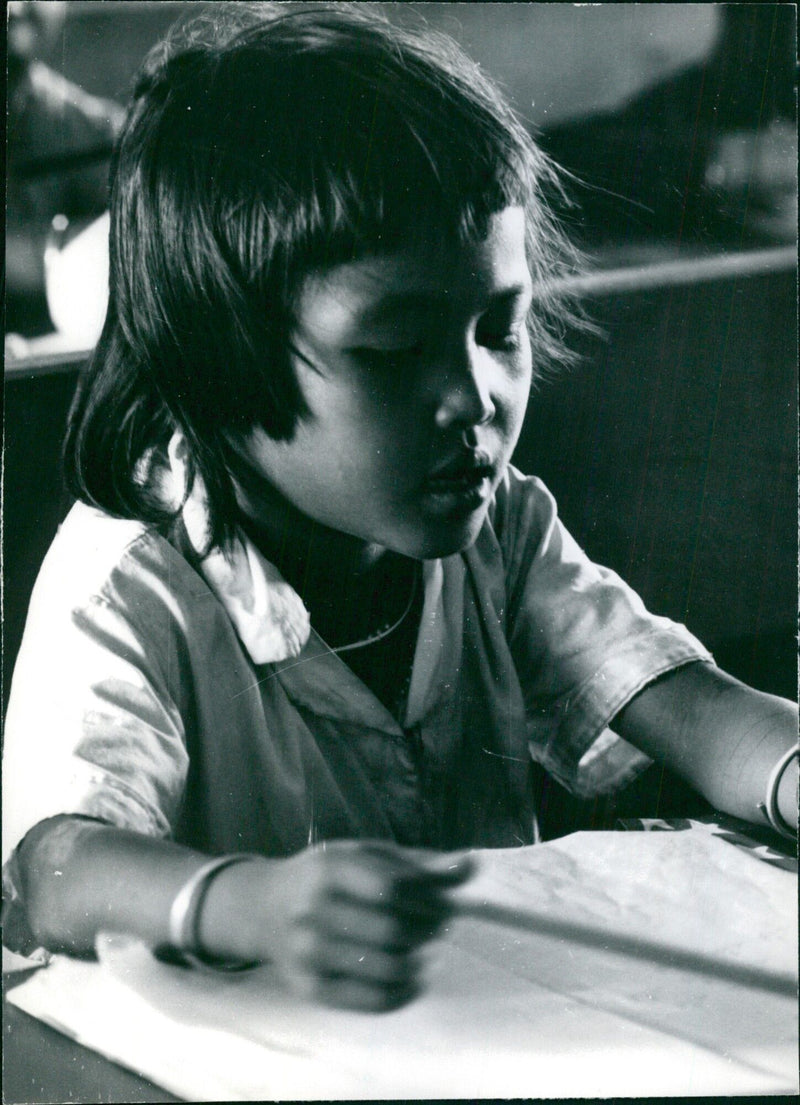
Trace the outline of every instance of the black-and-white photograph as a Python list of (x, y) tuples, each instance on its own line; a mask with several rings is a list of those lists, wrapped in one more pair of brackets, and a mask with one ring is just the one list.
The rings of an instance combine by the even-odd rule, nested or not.
[(441, 3), (20, 0), (8, 3), (3, 458), (3, 1100), (6, 1105), (106, 1102), (635, 1099), (798, 1095), (797, 5), (780, 3)]

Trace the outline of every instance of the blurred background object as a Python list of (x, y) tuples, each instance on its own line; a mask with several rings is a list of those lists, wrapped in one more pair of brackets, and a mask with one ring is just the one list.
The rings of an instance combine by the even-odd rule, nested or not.
[(490, 73), (503, 84), (518, 111), (538, 130), (618, 110), (642, 92), (666, 81), (689, 66), (703, 63), (719, 41), (723, 19), (721, 4), (615, 4), (524, 3), (504, 5), (495, 13), (487, 3), (403, 4), (375, 4), (391, 18), (403, 21), (424, 18), (430, 25), (450, 33)]
[(75, 348), (92, 348), (99, 338), (105, 318), (108, 295), (108, 243), (110, 219), (108, 211), (71, 237), (69, 220), (63, 215), (58, 215), (53, 219), (44, 254), (45, 286), (49, 315), (54, 328)]
[[(641, 253), (661, 245), (711, 251), (796, 242), (797, 228), (796, 7), (790, 4), (744, 4), (696, 5), (715, 14), (719, 31), (703, 55), (612, 110), (591, 117), (567, 120), (545, 130), (542, 142), (558, 161), (580, 179), (575, 194), (581, 205), (580, 232), (587, 246), (637, 247)], [(682, 16), (675, 5), (660, 6), (677, 20)]]
[[(570, 191), (579, 206), (564, 213), (574, 232), (601, 267), (673, 253), (696, 254), (795, 242), (797, 201), (795, 83), (795, 6), (778, 3), (744, 4), (378, 3), (370, 5), (398, 22), (420, 22), (452, 34), (503, 86), (544, 147), (571, 172)], [(108, 159), (133, 74), (150, 46), (174, 23), (214, 4), (168, 0), (18, 0), (8, 5), (9, 103), (7, 165), (7, 330), (27, 338), (53, 330), (45, 295), (44, 250), (54, 215), (70, 220), (63, 247), (106, 209)], [(82, 287), (88, 314), (103, 313), (92, 300), (99, 282), (88, 277), (86, 247), (55, 266), (70, 277), (69, 297), (79, 312)], [(70, 331), (91, 338), (95, 331), (75, 321)], [(15, 339), (5, 345), (12, 355), (26, 349)], [(103, 251), (102, 234), (89, 237)], [(309, 4), (281, 4), (281, 10)]]
[(65, 216), (74, 227), (80, 227), (103, 213), (108, 205), (107, 176), (113, 141), (122, 121), (123, 111), (116, 103), (90, 95), (49, 65), (61, 54), (70, 6), (62, 0), (16, 0), (7, 5), (8, 77), (6, 224), (6, 273), (5, 330), (27, 337), (48, 332), (53, 328), (46, 297), (44, 255), (54, 215)]

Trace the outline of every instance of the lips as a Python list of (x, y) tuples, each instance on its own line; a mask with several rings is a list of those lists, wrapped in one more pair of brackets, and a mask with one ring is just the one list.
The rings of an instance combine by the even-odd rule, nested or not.
[(492, 467), (490, 458), (488, 454), (480, 451), (472, 451), (459, 454), (434, 468), (428, 478), (428, 482), (445, 481), (456, 481), (474, 477), (478, 474), (482, 476), (491, 475)]
[(485, 491), (490, 486), (493, 473), (493, 468), (487, 454), (472, 452), (452, 458), (433, 469), (424, 484), (424, 491), (426, 495), (451, 499), (482, 500)]

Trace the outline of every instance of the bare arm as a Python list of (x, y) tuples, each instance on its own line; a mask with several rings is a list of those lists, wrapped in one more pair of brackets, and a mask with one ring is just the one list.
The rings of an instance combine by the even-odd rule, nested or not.
[[(660, 761), (691, 784), (716, 808), (755, 823), (768, 823), (759, 806), (764, 801), (770, 773), (781, 756), (798, 741), (798, 708), (787, 700), (753, 690), (710, 664), (698, 662), (679, 668), (646, 687), (620, 713), (612, 726), (618, 733), (648, 755)], [(797, 760), (785, 771), (777, 797), (783, 819), (794, 826), (797, 818)]]
[[(409, 999), (419, 989), (419, 964), (414, 952), (435, 933), (451, 911), (443, 891), (469, 877), (470, 862), (410, 852), (389, 844), (339, 841), (283, 859), (254, 858), (222, 870), (210, 884), (200, 913), (198, 929), (202, 952), (228, 959), (272, 961), (286, 982), (297, 992), (330, 1004), (373, 1010), (389, 1009)], [(177, 892), (209, 858), (182, 846), (92, 822), (64, 816), (40, 823), (25, 838), (18, 857), (30, 926), (44, 946), (74, 954), (90, 954), (99, 931), (132, 933), (154, 948), (169, 941), (169, 911)]]

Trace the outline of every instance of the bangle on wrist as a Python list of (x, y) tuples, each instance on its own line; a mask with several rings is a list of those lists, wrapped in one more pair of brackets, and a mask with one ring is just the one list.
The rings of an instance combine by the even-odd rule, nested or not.
[(212, 880), (225, 869), (238, 863), (248, 861), (259, 857), (243, 853), (217, 857), (200, 866), (177, 893), (171, 905), (168, 922), (169, 944), (184, 962), (193, 966), (228, 971), (242, 970), (257, 965), (256, 961), (249, 962), (230, 960), (209, 955), (201, 950), (198, 932), (200, 912)]
[(800, 749), (796, 744), (782, 756), (775, 765), (767, 782), (765, 802), (759, 804), (758, 808), (763, 812), (771, 827), (782, 836), (793, 839), (797, 834), (797, 829), (784, 819), (780, 811), (778, 803), (778, 792), (782, 778), (789, 764), (800, 753)]

